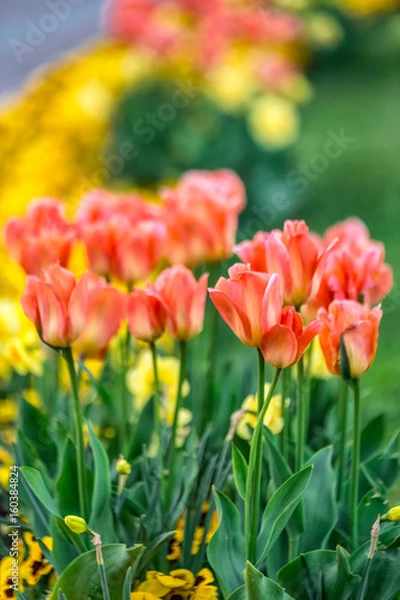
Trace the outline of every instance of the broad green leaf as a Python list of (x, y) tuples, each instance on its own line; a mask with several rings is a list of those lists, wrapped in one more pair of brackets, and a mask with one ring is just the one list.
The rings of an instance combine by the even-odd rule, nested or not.
[(366, 461), (377, 453), (381, 449), (385, 436), (385, 414), (380, 414), (370, 421), (363, 430), (361, 434), (361, 439), (360, 458), (362, 462)]
[(56, 573), (62, 573), (68, 566), (78, 555), (78, 551), (72, 543), (72, 534), (64, 524), (64, 520), (53, 516), (52, 515), (50, 525), (51, 525), (52, 547), (52, 555), (55, 567)]
[(57, 449), (49, 433), (51, 424), (47, 416), (41, 411), (28, 402), (22, 399), (20, 405), (20, 411), (19, 416), (20, 428), (24, 434), (32, 443), (40, 458), (45, 465), (50, 474), (54, 474), (56, 469)]
[(71, 439), (69, 438), (66, 443), (62, 458), (60, 473), (56, 483), (56, 496), (58, 505), (63, 516), (80, 514), (79, 496), (76, 492), (77, 473), (76, 452), (75, 446)]
[(58, 517), (61, 517), (59, 510), (54, 499), (48, 490), (41, 474), (38, 470), (31, 467), (21, 467), (20, 469), (27, 483), (36, 496), (48, 511), (52, 514)]
[(325, 547), (331, 533), (338, 519), (338, 509), (336, 499), (336, 480), (334, 471), (332, 465), (332, 458), (333, 448), (330, 446), (320, 450), (310, 458), (310, 460), (305, 464), (314, 466), (310, 482), (304, 494), (303, 500), (305, 515), (306, 527), (301, 537), (300, 548), (301, 553), (307, 552)]
[(232, 593), (228, 598), (227, 600), (248, 600), (246, 588), (245, 584)]
[(175, 535), (177, 531), (169, 531), (158, 536), (148, 544), (146, 548), (141, 556), (138, 568), (141, 572), (145, 567), (153, 558), (162, 545), (167, 542), (171, 540)]
[(247, 478), (248, 466), (246, 461), (243, 455), (238, 448), (234, 445), (232, 445), (232, 462), (233, 472), (236, 488), (238, 492), (242, 499), (245, 499), (246, 491), (246, 482)]
[[(267, 443), (267, 452), (271, 473), (272, 480), (275, 490), (279, 488), (283, 483), (291, 477), (293, 473), (287, 462), (279, 450), (271, 433), (268, 429), (264, 427), (264, 433)], [(305, 518), (303, 506), (300, 504), (295, 510), (292, 517), (287, 524), (287, 528), (290, 538), (295, 537), (303, 532), (305, 527)]]
[(104, 542), (113, 542), (117, 540), (113, 528), (112, 515), (110, 503), (111, 499), (111, 484), (109, 460), (104, 447), (92, 429), (89, 426), (89, 437), (94, 459), (94, 481), (91, 508), (91, 514), (89, 522), (90, 527), (101, 534)]
[(241, 575), (245, 566), (245, 540), (242, 532), (240, 515), (237, 508), (227, 496), (214, 489), (214, 496), (219, 518), (219, 526), (208, 546), (207, 553), (208, 560), (214, 573), (216, 574), (224, 597), (228, 597), (231, 593), (243, 584), (243, 579)]
[[(56, 600), (60, 589), (72, 600), (96, 600), (101, 596), (101, 584), (96, 561), (96, 551), (92, 550), (81, 555), (72, 562), (62, 574), (54, 586), (50, 599)], [(134, 567), (144, 549), (141, 545), (128, 549), (122, 544), (109, 544), (102, 547), (104, 561), (110, 593), (111, 600), (121, 600), (127, 571), (129, 567)]]
[(265, 576), (247, 561), (245, 573), (245, 588), (247, 592), (247, 600), (259, 600), (263, 599), (268, 600), (293, 600), (293, 598), (286, 593), (284, 589), (271, 579)]
[(320, 550), (302, 554), (284, 567), (278, 573), (278, 581), (284, 588), (298, 600), (313, 600), (320, 598), (326, 600), (349, 600), (354, 598), (354, 594), (359, 585), (360, 578), (351, 572), (347, 556), (347, 554), (339, 545), (336, 551)]
[(378, 514), (384, 514), (388, 509), (388, 503), (384, 486), (381, 485), (368, 492), (360, 501), (358, 509), (358, 520), (359, 524), (358, 529), (358, 540), (360, 544), (370, 540), (371, 528), (376, 519)]
[(261, 564), (264, 560), (267, 554), (286, 525), (300, 501), (309, 483), (312, 473), (313, 467), (309, 466), (293, 475), (278, 488), (269, 501), (264, 511), (262, 518), (261, 529), (257, 539), (257, 564)]

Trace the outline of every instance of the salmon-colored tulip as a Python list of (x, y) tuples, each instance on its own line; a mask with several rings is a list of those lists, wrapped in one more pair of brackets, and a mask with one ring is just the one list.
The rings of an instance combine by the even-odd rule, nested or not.
[(164, 333), (166, 326), (167, 313), (162, 302), (151, 288), (145, 290), (136, 289), (129, 295), (127, 303), (127, 315), (130, 332), (137, 339), (148, 343), (153, 342), (157, 339)]
[(157, 279), (154, 286), (167, 312), (167, 328), (173, 337), (183, 341), (193, 338), (201, 332), (203, 327), (208, 275), (204, 274), (197, 282), (191, 270), (182, 265), (175, 265), (162, 272)]
[(42, 269), (59, 262), (63, 267), (67, 264), (75, 237), (75, 230), (65, 219), (65, 210), (62, 202), (51, 198), (45, 198), (33, 202), (29, 205), (26, 216), (21, 218), (15, 217), (9, 219), (5, 226), (4, 234), (5, 244), (9, 253), (23, 268), (27, 274), (41, 275)]
[(206, 261), (223, 260), (231, 255), (236, 236), (238, 224), (238, 216), (245, 205), (245, 193), (243, 184), (237, 175), (231, 171), (222, 170), (213, 172), (201, 171), (193, 171), (186, 174), (180, 179), (176, 188), (172, 189), (167, 188), (162, 191), (164, 202), (165, 216), (168, 232), (167, 257), (171, 263), (183, 263), (193, 265)]
[(25, 313), (35, 325), (43, 341), (51, 346), (64, 348), (72, 345), (77, 352), (84, 355), (99, 355), (105, 351), (111, 338), (117, 331), (125, 312), (125, 301), (122, 294), (99, 277), (89, 272), (85, 273), (77, 283), (71, 272), (58, 265), (53, 265), (43, 272), (43, 277), (29, 276), (21, 302)]
[(389, 293), (393, 286), (393, 277), (392, 268), (384, 263), (385, 255), (384, 244), (370, 239), (369, 232), (364, 223), (358, 219), (349, 219), (327, 230), (324, 237), (324, 241), (326, 245), (336, 241), (334, 248), (328, 253), (324, 262), (319, 281), (315, 288), (316, 293), (310, 304), (304, 308), (307, 314), (314, 315), (320, 307), (328, 308), (332, 300), (342, 300), (347, 299), (361, 302), (369, 307), (378, 303)]
[(288, 221), (284, 223), (283, 231), (275, 230), (270, 233), (258, 232), (251, 241), (242, 242), (235, 247), (235, 252), (243, 262), (249, 264), (253, 270), (269, 273), (278, 273), (280, 277), (284, 302), (289, 305), (300, 306), (308, 300), (312, 290), (312, 284), (318, 265), (322, 258), (322, 246), (317, 236), (311, 233), (304, 221)]
[(278, 274), (269, 274), (251, 271), (248, 265), (235, 264), (229, 271), (230, 279), (220, 278), (215, 287), (210, 289), (210, 296), (221, 316), (243, 343), (249, 346), (260, 348), (267, 362), (278, 368), (284, 368), (297, 362), (319, 330), (321, 326), (319, 322), (315, 321), (304, 330), (302, 319), (293, 306), (282, 308), (282, 301), (281, 288)]
[(164, 252), (166, 237), (165, 225), (159, 217), (161, 213), (159, 206), (146, 202), (137, 195), (123, 195), (119, 196), (102, 190), (95, 190), (85, 196), (77, 212), (80, 235), (85, 247), (90, 267), (95, 273), (106, 276), (113, 275), (122, 281), (132, 284), (147, 278), (158, 264)]
[[(330, 304), (329, 309), (321, 308), (318, 312), (318, 316), (323, 325), (320, 335), (321, 347), (323, 351), (328, 369), (331, 373), (354, 379), (359, 377), (369, 369), (374, 360), (377, 348), (378, 331), (382, 313), (380, 308), (376, 307), (371, 310), (359, 303), (351, 300), (337, 300)], [(347, 357), (347, 365), (343, 366), (341, 362), (341, 340)]]

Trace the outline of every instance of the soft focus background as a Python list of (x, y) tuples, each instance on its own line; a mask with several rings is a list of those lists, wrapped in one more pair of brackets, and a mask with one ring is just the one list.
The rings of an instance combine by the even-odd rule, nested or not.
[[(378, 412), (385, 403), (393, 415), (397, 415), (400, 389), (398, 374), (400, 311), (400, 292), (397, 281), (400, 275), (400, 172), (398, 164), (400, 148), (400, 15), (394, 10), (396, 2), (370, 2), (312, 3), (306, 19), (312, 45), (301, 61), (312, 90), (309, 100), (299, 108), (300, 125), (294, 143), (282, 149), (262, 149), (249, 137), (242, 117), (222, 112), (199, 94), (148, 147), (144, 147), (133, 167), (129, 162), (116, 176), (111, 167), (104, 184), (119, 187), (152, 186), (175, 177), (179, 172), (192, 167), (214, 168), (226, 166), (235, 167), (246, 182), (251, 202), (241, 223), (240, 238), (250, 237), (259, 229), (269, 230), (281, 226), (285, 218), (303, 218), (319, 233), (336, 221), (356, 214), (366, 222), (373, 238), (383, 240), (387, 249), (387, 261), (394, 266), (395, 288), (384, 303), (384, 317), (377, 361), (365, 378), (363, 394), (371, 412)], [(55, 63), (67, 52), (76, 51), (103, 31), (100, 21), (101, 0), (69, 0), (65, 3), (48, 0), (2, 0), (0, 7), (0, 91), (8, 107), (14, 107), (18, 96), (37, 67)], [(0, 137), (1, 170), (16, 188), (6, 183), (0, 197), (2, 214), (10, 215), (11, 198), (16, 198), (18, 213), (36, 189), (21, 180), (24, 173), (43, 182), (47, 173), (57, 180), (53, 192), (50, 183), (45, 193), (67, 196), (69, 159), (68, 149), (57, 139), (41, 146), (41, 130), (35, 132), (36, 118), (44, 121), (51, 132), (64, 128), (65, 105), (55, 103), (52, 94), (60, 76), (43, 74), (39, 75), (44, 85), (25, 121), (14, 127), (14, 134)], [(96, 138), (96, 155), (107, 147), (110, 156), (127, 139), (126, 128), (148, 109), (157, 109), (170, 94), (169, 82), (161, 78), (119, 96), (117, 110), (106, 111), (111, 127)], [(85, 88), (85, 101), (91, 106), (93, 99), (108, 107), (104, 89), (95, 85)], [(99, 60), (95, 67), (113, 77), (112, 65)], [(70, 134), (77, 144), (86, 141), (78, 128)], [(208, 125), (217, 134), (206, 141), (200, 139)], [(49, 150), (57, 156), (56, 177), (53, 165), (47, 165)], [(78, 80), (84, 70), (75, 69), (69, 76)], [(290, 7), (308, 3), (287, 1), (280, 4)], [(49, 14), (56, 15), (56, 23), (45, 20)], [(88, 121), (85, 135), (90, 135), (92, 124)], [(88, 170), (95, 168), (88, 159)], [(88, 183), (99, 185), (93, 177)]]

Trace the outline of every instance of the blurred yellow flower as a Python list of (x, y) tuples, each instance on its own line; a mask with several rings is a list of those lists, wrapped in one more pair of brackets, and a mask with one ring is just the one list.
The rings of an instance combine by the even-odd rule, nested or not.
[(17, 412), (17, 408), (14, 400), (10, 398), (0, 399), (0, 426), (5, 426), (10, 424), (14, 422)]
[(234, 112), (244, 107), (254, 93), (254, 86), (248, 66), (243, 61), (240, 63), (225, 63), (212, 70), (207, 77), (206, 86), (206, 90), (212, 99), (227, 112)]
[(258, 98), (252, 104), (248, 118), (249, 127), (255, 139), (262, 145), (268, 149), (282, 149), (293, 143), (297, 137), (299, 130), (299, 117), (294, 103), (285, 98), (273, 94), (269, 94)]
[(305, 368), (308, 369), (309, 367), (309, 373), (312, 378), (319, 379), (330, 379), (334, 377), (329, 371), (327, 367), (318, 336), (312, 341), (311, 350), (305, 354)]
[[(242, 404), (241, 409), (242, 415), (237, 425), (236, 434), (243, 439), (249, 440), (251, 436), (250, 435), (249, 426), (254, 429), (257, 422), (257, 395), (248, 395)], [(282, 413), (282, 394), (277, 394), (272, 397), (265, 416), (264, 419), (264, 424), (273, 434), (277, 434), (282, 431), (284, 424)], [(264, 389), (265, 395), (269, 392), (270, 384), (266, 383)]]
[(14, 463), (13, 459), (9, 452), (7, 452), (4, 448), (0, 447), (0, 484), (4, 489), (8, 489), (10, 473), (10, 468)]
[(311, 13), (307, 19), (306, 25), (309, 41), (315, 46), (319, 48), (333, 48), (339, 45), (344, 40), (344, 30), (338, 19), (329, 13), (320, 11)]
[[(150, 351), (146, 349), (141, 351), (138, 355), (137, 361), (134, 367), (128, 370), (126, 378), (127, 387), (134, 397), (134, 407), (136, 412), (140, 413), (154, 392), (154, 377), (152, 359)], [(171, 356), (164, 357), (158, 356), (157, 361), (158, 373), (162, 394), (162, 402), (164, 409), (164, 418), (166, 418), (168, 424), (172, 424), (174, 414), (179, 374), (179, 360)], [(183, 398), (189, 394), (190, 388), (189, 383), (185, 381), (182, 388)], [(183, 422), (187, 421), (188, 414), (184, 412), (182, 418)]]
[(360, 14), (362, 16), (367, 16), (376, 13), (385, 12), (390, 11), (400, 6), (399, 0), (338, 0), (339, 5), (350, 10)]

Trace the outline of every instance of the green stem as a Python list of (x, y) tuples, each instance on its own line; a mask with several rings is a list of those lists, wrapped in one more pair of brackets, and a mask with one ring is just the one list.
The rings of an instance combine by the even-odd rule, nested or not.
[(373, 559), (371, 558), (367, 558), (364, 568), (362, 576), (362, 582), (359, 589), (356, 600), (364, 600), (367, 590), (368, 590), (369, 578), (371, 568)]
[(281, 453), (288, 462), (289, 448), (289, 443), (290, 413), (289, 408), (286, 404), (285, 400), (286, 400), (288, 384), (288, 378), (290, 375), (290, 369), (284, 369), (282, 373), (282, 407), (283, 427), (282, 431), (280, 435), (280, 445)]
[[(262, 431), (264, 418), (278, 381), (281, 370), (277, 368), (266, 398), (259, 413), (251, 444), (248, 470), (246, 484), (245, 513), (245, 527), (246, 549), (247, 559), (254, 565), (256, 561), (256, 550), (257, 534), (259, 522), (260, 489), (262, 458)], [(261, 368), (261, 360), (259, 359), (259, 396), (264, 394), (264, 379), (263, 374), (264, 364)]]
[(126, 337), (123, 343), (122, 354), (122, 388), (121, 392), (122, 400), (119, 429), (119, 437), (121, 453), (125, 456), (129, 446), (127, 436), (128, 438), (129, 426), (129, 422), (131, 414), (130, 407), (130, 397), (126, 382), (126, 377), (129, 367), (129, 362), (131, 342), (131, 334), (129, 328), (127, 328)]
[(296, 456), (295, 463), (296, 471), (299, 471), (303, 467), (306, 438), (306, 409), (304, 391), (304, 367), (303, 356), (298, 363), (298, 376), (297, 381), (298, 385), (297, 402), (297, 425), (296, 448)]
[(358, 542), (358, 504), (359, 482), (360, 458), (360, 440), (361, 434), (360, 424), (361, 419), (360, 410), (360, 385), (358, 379), (352, 380), (354, 396), (354, 421), (353, 444), (352, 467), (351, 496), (350, 504), (351, 526), (351, 542), (353, 551), (357, 548)]
[(157, 467), (160, 480), (162, 502), (164, 500), (163, 471), (164, 471), (163, 462), (163, 425), (161, 417), (161, 412), (162, 408), (161, 401), (161, 391), (158, 373), (157, 358), (157, 352), (155, 343), (151, 341), (150, 346), (152, 357), (154, 380), (154, 392), (153, 399), (154, 403), (153, 407), (154, 429), (157, 439), (157, 453), (158, 463)]
[(104, 600), (110, 600), (110, 596), (105, 568), (105, 566), (103, 560), (101, 563), (98, 563), (98, 570), (99, 572), (102, 589), (103, 595)]
[(347, 403), (348, 399), (347, 389), (348, 389), (346, 380), (342, 380), (341, 384), (340, 403), (340, 423), (339, 425), (341, 438), (340, 441), (339, 460), (338, 467), (338, 479), (337, 496), (338, 500), (343, 500), (344, 486), (344, 480), (347, 461), (347, 431), (348, 409)]
[(298, 556), (299, 552), (298, 553), (299, 545), (299, 537), (300, 536), (296, 535), (290, 538), (289, 539), (289, 546), (288, 559), (290, 563), (293, 560)]
[(75, 439), (77, 458), (78, 486), (78, 490), (80, 510), (81, 515), (84, 519), (88, 519), (89, 513), (88, 506), (86, 476), (84, 456), (83, 420), (80, 400), (79, 397), (78, 382), (71, 347), (68, 347), (63, 350), (63, 356), (66, 362), (72, 387), (74, 423), (75, 433)]
[(176, 460), (175, 459), (177, 447), (176, 441), (179, 417), (179, 413), (182, 407), (182, 403), (183, 399), (182, 394), (182, 389), (185, 377), (187, 358), (187, 341), (180, 341), (180, 367), (176, 402), (173, 422), (170, 441), (168, 461), (169, 473), (168, 483), (166, 495), (166, 506), (168, 509), (171, 502), (172, 493), (174, 486), (174, 477)]

